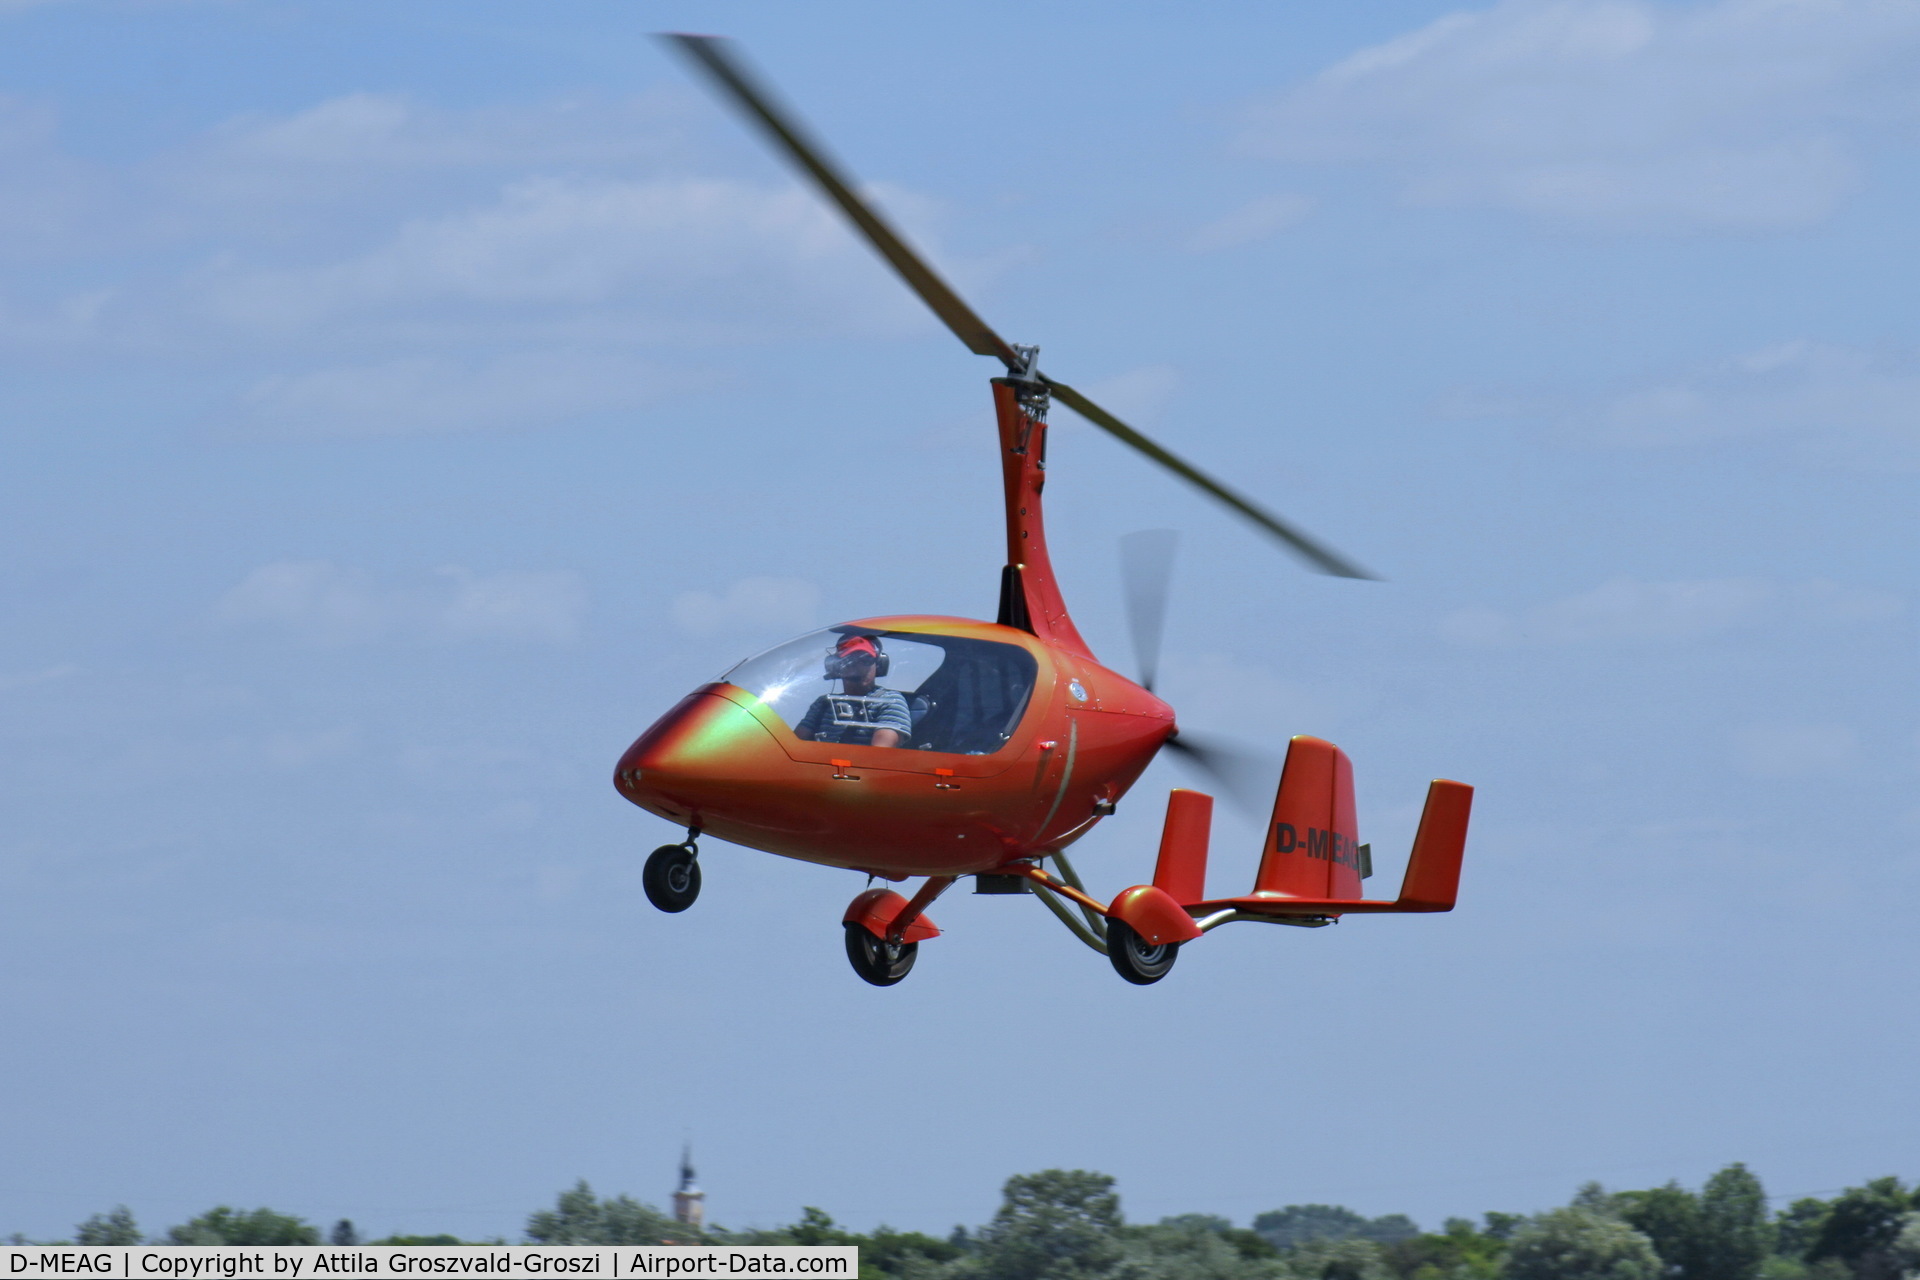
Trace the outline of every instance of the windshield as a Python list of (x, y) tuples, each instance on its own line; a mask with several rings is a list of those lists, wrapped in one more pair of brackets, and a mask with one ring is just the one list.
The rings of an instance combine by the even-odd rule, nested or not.
[(1025, 709), (1038, 673), (1033, 656), (1020, 646), (953, 636), (882, 632), (843, 625), (800, 637), (738, 664), (721, 678), (755, 696), (803, 739), (965, 754), (990, 754), (1005, 746)]

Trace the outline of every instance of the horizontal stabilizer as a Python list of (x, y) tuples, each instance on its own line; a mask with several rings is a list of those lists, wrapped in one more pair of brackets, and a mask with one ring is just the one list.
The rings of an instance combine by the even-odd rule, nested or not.
[(1357, 898), (1296, 895), (1257, 889), (1251, 895), (1188, 904), (1187, 911), (1198, 914), (1229, 910), (1274, 917), (1323, 916), (1357, 913), (1449, 912), (1455, 904), (1473, 793), (1471, 785), (1449, 780), (1432, 782), (1398, 899), (1392, 901)]

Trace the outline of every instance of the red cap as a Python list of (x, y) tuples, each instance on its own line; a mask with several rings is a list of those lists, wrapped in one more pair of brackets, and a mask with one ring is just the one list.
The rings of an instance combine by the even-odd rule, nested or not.
[(877, 658), (879, 650), (872, 638), (862, 635), (850, 635), (842, 638), (837, 645), (835, 652), (839, 655), (849, 655), (857, 653), (865, 653)]

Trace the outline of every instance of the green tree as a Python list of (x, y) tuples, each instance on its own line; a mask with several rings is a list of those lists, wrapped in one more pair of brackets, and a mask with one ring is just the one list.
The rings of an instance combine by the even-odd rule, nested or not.
[(1280, 1262), (1280, 1275), (1289, 1280), (1393, 1280), (1393, 1274), (1388, 1268), (1381, 1244), (1355, 1237), (1335, 1240), (1323, 1238), (1307, 1241), (1284, 1255)]
[(86, 1246), (128, 1246), (142, 1243), (143, 1237), (131, 1212), (126, 1205), (118, 1205), (107, 1215), (95, 1214), (75, 1228), (75, 1243)]
[(1845, 1262), (1860, 1280), (1898, 1280), (1900, 1270), (1892, 1257), (1893, 1245), (1903, 1229), (1904, 1215), (1914, 1207), (1914, 1199), (1896, 1177), (1884, 1177), (1847, 1190), (1833, 1202), (1806, 1257), (1813, 1262), (1831, 1258)]
[(318, 1229), (297, 1216), (285, 1215), (264, 1207), (248, 1212), (240, 1212), (226, 1206), (218, 1207), (168, 1231), (168, 1242), (175, 1245), (318, 1245), (320, 1241)]
[(1105, 1275), (1122, 1256), (1119, 1234), (1123, 1223), (1113, 1177), (1089, 1171), (1056, 1169), (1011, 1177), (1004, 1186), (1002, 1203), (992, 1222), (980, 1232), (978, 1258), (983, 1274), (991, 1280), (1084, 1280)]
[(1580, 1187), (1570, 1203), (1570, 1207), (1585, 1209), (1604, 1216), (1616, 1214), (1617, 1208), (1612, 1197), (1598, 1181), (1589, 1181)]
[(1347, 1207), (1319, 1204), (1292, 1205), (1259, 1214), (1253, 1220), (1252, 1229), (1280, 1249), (1289, 1250), (1313, 1240), (1337, 1240), (1356, 1237), (1370, 1220)]
[(750, 1243), (820, 1245), (851, 1245), (859, 1248), (859, 1280), (937, 1280), (946, 1265), (966, 1252), (961, 1244), (915, 1232), (900, 1232), (883, 1225), (867, 1236), (844, 1229), (825, 1211), (808, 1205), (798, 1222), (770, 1231), (744, 1232), (730, 1238)]
[(917, 1232), (900, 1232), (883, 1225), (860, 1243), (862, 1270), (870, 1266), (882, 1274), (902, 1280), (923, 1280), (961, 1257), (964, 1251), (958, 1243)]
[(1697, 1254), (1690, 1264), (1689, 1280), (1754, 1280), (1775, 1246), (1776, 1233), (1767, 1211), (1765, 1191), (1759, 1179), (1741, 1163), (1734, 1162), (1710, 1177), (1699, 1197), (1701, 1237)]
[(1652, 1190), (1619, 1192), (1610, 1196), (1610, 1207), (1615, 1215), (1648, 1238), (1661, 1260), (1663, 1274), (1676, 1280), (1696, 1280), (1701, 1262), (1702, 1213), (1699, 1198), (1674, 1181)]
[(1891, 1250), (1892, 1261), (1899, 1267), (1903, 1277), (1920, 1277), (1920, 1210), (1904, 1214), (1900, 1224), (1901, 1229), (1896, 1237)]
[(1420, 1234), (1418, 1226), (1404, 1215), (1393, 1214), (1371, 1219), (1343, 1206), (1309, 1204), (1293, 1205), (1260, 1214), (1253, 1220), (1253, 1230), (1281, 1249), (1290, 1249), (1315, 1240), (1363, 1239), (1385, 1244), (1412, 1238)]
[(1279, 1252), (1269, 1241), (1250, 1229), (1235, 1228), (1229, 1219), (1215, 1215), (1192, 1213), (1163, 1218), (1152, 1227), (1132, 1228), (1127, 1230), (1159, 1234), (1170, 1240), (1178, 1236), (1189, 1236), (1203, 1241), (1216, 1240), (1223, 1243), (1241, 1258), (1254, 1261), (1275, 1259)]
[(1278, 1250), (1252, 1231), (1235, 1229), (1229, 1220), (1212, 1215), (1188, 1214), (1165, 1218), (1151, 1226), (1130, 1226), (1123, 1229), (1123, 1256), (1112, 1272), (1116, 1280), (1266, 1280), (1277, 1275)]
[(1759, 1272), (1760, 1280), (1853, 1280), (1853, 1272), (1843, 1263), (1834, 1259), (1813, 1263), (1776, 1254), (1763, 1262)]
[(672, 1220), (653, 1207), (641, 1203), (624, 1194), (603, 1201), (597, 1198), (584, 1178), (571, 1189), (559, 1195), (555, 1209), (538, 1211), (529, 1216), (525, 1232), (530, 1240), (544, 1244), (655, 1244), (687, 1241), (692, 1229)]
[(1754, 1280), (1773, 1249), (1776, 1232), (1767, 1214), (1765, 1192), (1758, 1179), (1738, 1162), (1713, 1175), (1698, 1195), (1673, 1182), (1652, 1190), (1615, 1193), (1604, 1201), (1611, 1212), (1648, 1237), (1664, 1264), (1664, 1274), (1674, 1280)]
[(358, 1232), (351, 1220), (342, 1218), (335, 1223), (329, 1233), (328, 1244), (339, 1247), (352, 1247), (361, 1243)]
[(1657, 1280), (1663, 1273), (1663, 1263), (1646, 1236), (1622, 1220), (1576, 1205), (1542, 1214), (1514, 1234), (1505, 1269), (1506, 1280)]
[(1453, 1218), (1447, 1220), (1442, 1233), (1420, 1235), (1388, 1245), (1383, 1252), (1389, 1269), (1405, 1280), (1492, 1280), (1500, 1275), (1502, 1261), (1507, 1250), (1506, 1238), (1476, 1231), (1469, 1219)]
[(1779, 1254), (1796, 1259), (1804, 1259), (1820, 1236), (1832, 1207), (1830, 1202), (1810, 1197), (1795, 1201), (1777, 1215), (1775, 1222), (1775, 1248)]
[(865, 1237), (842, 1230), (826, 1212), (816, 1207), (806, 1206), (803, 1210), (801, 1220), (780, 1230), (795, 1244), (812, 1246), (827, 1245), (861, 1245), (866, 1243)]

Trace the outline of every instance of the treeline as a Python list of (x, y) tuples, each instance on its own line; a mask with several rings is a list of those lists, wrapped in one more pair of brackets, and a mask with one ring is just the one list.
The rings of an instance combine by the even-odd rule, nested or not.
[[(1257, 1215), (1247, 1229), (1215, 1215), (1187, 1214), (1144, 1225), (1126, 1223), (1111, 1176), (1087, 1171), (1051, 1170), (1010, 1178), (993, 1220), (977, 1228), (957, 1227), (945, 1238), (881, 1227), (869, 1233), (848, 1232), (819, 1208), (807, 1208), (796, 1223), (765, 1230), (692, 1229), (628, 1195), (602, 1199), (583, 1181), (528, 1218), (524, 1240), (544, 1244), (850, 1244), (860, 1247), (860, 1280), (1920, 1280), (1920, 1190), (1887, 1176), (1826, 1199), (1803, 1198), (1772, 1214), (1759, 1178), (1733, 1163), (1696, 1191), (1678, 1185), (1613, 1193), (1589, 1183), (1565, 1206), (1534, 1215), (1487, 1213), (1479, 1224), (1459, 1217), (1428, 1233), (1402, 1214), (1370, 1218), (1336, 1205), (1293, 1205)], [(221, 1207), (165, 1231), (152, 1244), (494, 1244), (441, 1235), (362, 1240), (351, 1222), (340, 1220), (325, 1234), (302, 1219), (263, 1208), (247, 1212)], [(101, 1245), (147, 1242), (125, 1206), (77, 1225), (74, 1243)]]

